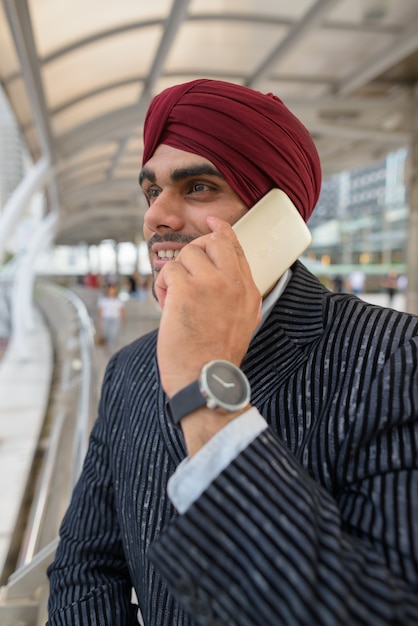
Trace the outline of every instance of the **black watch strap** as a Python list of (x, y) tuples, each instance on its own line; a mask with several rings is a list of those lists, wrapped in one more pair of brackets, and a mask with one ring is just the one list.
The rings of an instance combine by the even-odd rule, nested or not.
[(166, 406), (169, 415), (174, 424), (178, 425), (181, 419), (188, 414), (206, 405), (206, 398), (201, 394), (199, 381), (195, 381), (184, 388), (167, 401)]

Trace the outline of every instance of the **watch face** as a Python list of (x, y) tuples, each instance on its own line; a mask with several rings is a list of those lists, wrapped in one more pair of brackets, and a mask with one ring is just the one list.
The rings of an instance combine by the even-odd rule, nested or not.
[(232, 410), (237, 410), (247, 405), (250, 398), (250, 389), (248, 381), (242, 371), (231, 363), (224, 361), (213, 361), (204, 367), (202, 379), (203, 391), (219, 406)]

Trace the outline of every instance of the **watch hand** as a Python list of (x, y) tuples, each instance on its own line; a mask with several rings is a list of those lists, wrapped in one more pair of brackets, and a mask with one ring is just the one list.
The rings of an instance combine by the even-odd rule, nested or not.
[(235, 385), (235, 383), (230, 383), (226, 382), (220, 378), (220, 377), (215, 374), (212, 374), (212, 377), (220, 383), (226, 388), (234, 387)]

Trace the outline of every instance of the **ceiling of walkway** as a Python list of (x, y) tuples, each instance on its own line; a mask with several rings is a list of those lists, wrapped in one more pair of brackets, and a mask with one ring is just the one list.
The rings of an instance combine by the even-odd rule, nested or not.
[(139, 240), (145, 206), (137, 181), (141, 158), (142, 119), (151, 97), (169, 85), (201, 77), (227, 80), (277, 94), (299, 116), (312, 133), (321, 156), (325, 176), (381, 158), (390, 151), (407, 144), (417, 123), (418, 37), (418, 0), (2, 0), (0, 7), (0, 78), (34, 161), (46, 155), (55, 166), (48, 187), (49, 206), (60, 205), (57, 243), (98, 242), (106, 237), (122, 241)]

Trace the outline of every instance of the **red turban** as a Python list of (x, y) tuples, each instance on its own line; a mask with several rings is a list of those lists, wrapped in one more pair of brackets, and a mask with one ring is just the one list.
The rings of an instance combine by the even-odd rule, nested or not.
[(319, 197), (321, 181), (321, 169), (317, 151), (309, 132), (276, 95), (256, 91), (240, 85), (214, 80), (200, 79), (166, 89), (151, 101), (144, 124), (144, 143), (143, 164), (149, 160), (160, 143), (205, 157), (216, 166), (233, 189), (247, 206), (251, 207), (273, 187), (277, 187), (285, 191), (295, 204), (305, 221), (309, 218)]

